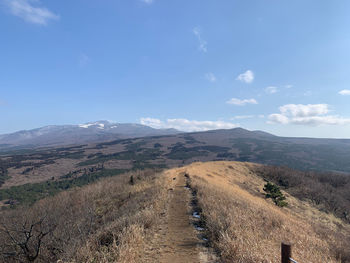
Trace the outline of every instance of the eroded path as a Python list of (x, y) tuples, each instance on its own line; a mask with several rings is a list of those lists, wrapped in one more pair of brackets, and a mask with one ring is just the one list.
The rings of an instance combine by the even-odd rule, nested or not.
[(204, 242), (201, 238), (201, 233), (194, 228), (193, 224), (193, 220), (191, 213), (192, 208), (190, 206), (192, 198), (191, 191), (186, 186), (186, 178), (184, 175), (184, 171), (180, 169), (175, 169), (170, 171), (165, 175), (171, 177), (171, 182), (169, 186), (168, 205), (163, 224), (159, 226), (158, 231), (149, 245), (151, 251), (153, 251), (153, 256), (158, 255), (148, 262), (175, 263), (198, 263), (215, 262), (214, 257), (209, 253), (207, 248), (204, 246)]

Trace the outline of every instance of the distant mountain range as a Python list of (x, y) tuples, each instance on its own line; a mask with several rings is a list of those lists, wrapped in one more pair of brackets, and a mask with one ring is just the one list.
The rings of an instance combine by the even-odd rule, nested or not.
[(24, 130), (9, 134), (0, 135), (0, 149), (31, 147), (57, 146), (62, 145), (80, 144), (105, 141), (117, 139), (121, 139), (161, 135), (170, 135), (179, 133), (181, 132), (174, 129), (155, 129), (145, 125), (130, 123), (114, 123), (107, 121), (98, 121), (77, 125), (52, 125), (30, 130)]
[[(79, 148), (79, 159), (85, 164), (94, 164), (106, 162), (116, 162), (115, 167), (119, 167), (121, 161), (126, 161), (125, 165), (130, 165), (129, 162), (135, 161), (144, 165), (154, 163), (162, 166), (187, 164), (196, 161), (231, 160), (253, 162), (274, 165), (283, 165), (302, 170), (321, 170), (350, 172), (350, 139), (327, 139), (280, 137), (261, 131), (251, 131), (240, 128), (187, 133), (172, 129), (155, 129), (144, 125), (112, 123), (107, 121), (98, 121), (79, 125), (48, 126), (32, 130), (15, 132), (11, 134), (0, 135), (0, 152), (6, 154), (16, 150), (26, 149), (26, 154), (32, 149), (43, 147), (52, 152), (59, 158), (67, 153), (57, 154), (57, 146), (63, 146), (74, 145)], [(36, 155), (39, 150), (34, 151)]]

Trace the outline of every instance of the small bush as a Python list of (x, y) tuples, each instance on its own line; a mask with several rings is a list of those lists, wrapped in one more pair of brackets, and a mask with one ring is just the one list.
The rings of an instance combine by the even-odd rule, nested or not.
[(269, 182), (266, 184), (265, 184), (263, 189), (266, 193), (265, 197), (273, 199), (274, 203), (278, 206), (280, 207), (284, 207), (288, 205), (289, 204), (285, 201), (286, 199), (286, 198), (280, 190), (281, 189), (277, 186)]
[(294, 197), (304, 201), (308, 200), (320, 210), (325, 211), (332, 214), (350, 224), (350, 193), (349, 189), (350, 185), (350, 175), (330, 172), (302, 171), (293, 170), (287, 167), (259, 166), (253, 170), (260, 176), (260, 177), (277, 185)]

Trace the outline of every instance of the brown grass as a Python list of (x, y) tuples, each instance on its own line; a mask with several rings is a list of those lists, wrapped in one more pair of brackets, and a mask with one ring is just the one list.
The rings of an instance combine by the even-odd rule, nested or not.
[(280, 208), (274, 205), (270, 200), (266, 200), (262, 192), (264, 181), (251, 172), (256, 168), (255, 164), (231, 162), (213, 162), (209, 163), (197, 163), (186, 167), (186, 172), (190, 175), (192, 187), (197, 190), (197, 196), (199, 204), (203, 211), (202, 216), (207, 228), (207, 233), (212, 245), (219, 253), (223, 262), (280, 262), (280, 245), (282, 241), (293, 243), (293, 257), (300, 262), (347, 262), (346, 259), (340, 260), (338, 251), (345, 242), (340, 236), (350, 236), (350, 227), (332, 215), (321, 212), (308, 203), (300, 201), (285, 193), (289, 206), (285, 208)]
[[(28, 261), (20, 247), (14, 244), (13, 240), (6, 234), (5, 230), (9, 230), (12, 235), (18, 240), (24, 240), (24, 236), (19, 231), (30, 222), (37, 222), (40, 218), (44, 218), (40, 227), (35, 228), (34, 235), (42, 229), (47, 230), (52, 226), (53, 231), (43, 238), (39, 256), (35, 262), (143, 262), (142, 257), (146, 239), (152, 234), (159, 219), (159, 215), (165, 206), (166, 185), (167, 179), (151, 171), (136, 172), (102, 180), (91, 185), (61, 193), (54, 197), (43, 199), (30, 208), (24, 208), (0, 214), (0, 262), (9, 262)], [(32, 239), (27, 245), (32, 252), (36, 245), (36, 240)], [(129, 185), (129, 179), (132, 174), (135, 179), (135, 185)]]
[[(153, 171), (135, 172), (101, 180), (96, 183), (77, 189), (73, 189), (40, 201), (31, 207), (1, 212), (0, 217), (0, 262), (27, 262), (28, 258), (18, 244), (25, 241), (23, 230), (28, 230), (33, 223), (40, 222), (33, 227), (33, 237), (43, 232), (48, 233), (42, 240), (39, 255), (35, 262), (69, 262), (73, 263), (84, 262), (148, 262), (154, 252), (150, 251), (148, 244), (154, 238), (167, 206), (168, 195), (167, 191), (175, 173), (186, 173), (190, 175), (191, 185), (197, 194), (198, 204), (202, 210), (201, 218), (206, 226), (206, 233), (212, 246), (217, 250), (222, 262), (280, 262), (280, 242), (285, 241), (293, 244), (293, 257), (300, 262), (350, 262), (346, 252), (350, 245), (346, 240), (350, 235), (350, 226), (332, 215), (319, 210), (311, 203), (297, 199), (285, 192), (289, 206), (285, 208), (280, 208), (274, 205), (271, 200), (265, 199), (263, 191), (264, 180), (254, 173), (259, 165), (247, 163), (229, 162), (198, 163), (157, 174)], [(28, 242), (28, 252), (31, 256), (37, 245), (37, 240), (32, 238)], [(132, 174), (135, 184), (131, 185), (128, 180)]]

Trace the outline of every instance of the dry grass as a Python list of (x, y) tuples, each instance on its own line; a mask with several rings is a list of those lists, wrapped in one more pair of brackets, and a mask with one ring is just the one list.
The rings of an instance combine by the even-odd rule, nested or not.
[(223, 262), (280, 262), (280, 242), (285, 241), (293, 244), (293, 257), (300, 262), (348, 262), (345, 260), (341, 261), (337, 256), (337, 247), (341, 247), (345, 242), (339, 235), (350, 236), (350, 227), (332, 215), (321, 212), (307, 203), (298, 200), (286, 194), (289, 204), (288, 208), (280, 208), (274, 205), (270, 200), (266, 200), (262, 192), (264, 181), (252, 172), (257, 165), (247, 163), (227, 162), (212, 162), (210, 163), (195, 163), (185, 168), (191, 179), (191, 186), (197, 190), (197, 197), (199, 201), (199, 205), (203, 210), (202, 217), (206, 224), (208, 235), (212, 245), (219, 253)]
[[(223, 262), (280, 262), (280, 243), (284, 241), (293, 243), (293, 257), (300, 262), (348, 262), (343, 252), (348, 250), (349, 244), (345, 241), (350, 235), (350, 226), (332, 215), (320, 211), (310, 203), (301, 201), (285, 193), (289, 206), (285, 208), (280, 208), (274, 205), (271, 200), (266, 200), (262, 190), (265, 182), (253, 172), (259, 165), (247, 163), (229, 162), (211, 162), (209, 163), (195, 163), (189, 166), (170, 170), (162, 174), (157, 174), (153, 171), (135, 172), (101, 180), (96, 183), (81, 188), (63, 192), (55, 196), (41, 200), (31, 207), (2, 212), (0, 216), (0, 262), (25, 262), (29, 261), (22, 249), (8, 234), (21, 243), (25, 238), (22, 229), (29, 229), (30, 225), (41, 220), (33, 229), (34, 237), (42, 231), (48, 233), (42, 240), (39, 255), (35, 262), (69, 262), (73, 263), (84, 262), (148, 262), (152, 255), (147, 244), (155, 235), (167, 205), (168, 195), (167, 191), (174, 173), (189, 173), (192, 187), (196, 190), (198, 203), (202, 210), (201, 219), (205, 222), (210, 244), (215, 248)], [(28, 243), (30, 255), (34, 252), (38, 240), (31, 238)], [(135, 184), (131, 185), (128, 180), (132, 174)]]
[[(123, 216), (114, 217), (110, 218), (108, 223), (103, 223), (103, 228), (96, 233), (90, 236), (89, 239), (83, 247), (78, 250), (72, 262), (139, 262), (143, 262), (144, 251), (146, 247), (146, 241), (153, 233), (154, 227), (158, 222), (160, 213), (164, 210), (167, 193), (165, 184), (166, 178), (159, 178), (155, 179), (146, 180), (132, 187), (134, 195), (139, 195), (131, 199), (129, 204), (123, 208)], [(99, 214), (104, 214), (116, 204), (111, 199), (112, 193), (104, 195), (105, 199), (98, 199), (99, 206), (97, 210)], [(101, 241), (108, 243), (108, 245), (101, 245)]]
[[(150, 171), (127, 174), (102, 180), (96, 183), (77, 189), (61, 193), (54, 197), (43, 199), (30, 208), (8, 211), (0, 216), (0, 262), (9, 262), (28, 261), (20, 247), (16, 245), (4, 231), (8, 228), (17, 240), (24, 240), (24, 236), (20, 232), (23, 225), (37, 221), (41, 218), (45, 218), (40, 226), (34, 229), (36, 234), (42, 229), (46, 230), (52, 227), (53, 231), (43, 238), (39, 255), (35, 262), (143, 262), (142, 257), (146, 239), (152, 234), (159, 219), (159, 215), (165, 206), (167, 178), (161, 176)], [(37, 240), (33, 239), (27, 244), (31, 252), (35, 249)], [(129, 179), (133, 174), (135, 185), (129, 184)]]

